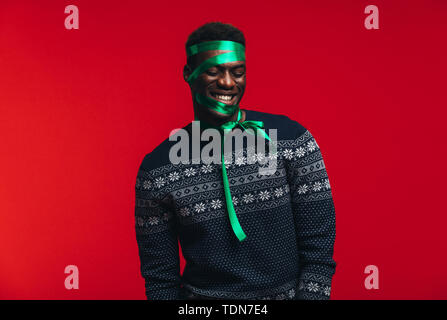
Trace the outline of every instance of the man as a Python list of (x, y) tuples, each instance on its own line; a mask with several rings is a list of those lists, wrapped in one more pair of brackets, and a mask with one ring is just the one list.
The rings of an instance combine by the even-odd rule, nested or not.
[[(207, 23), (189, 35), (186, 45), (188, 60), (183, 72), (185, 81), (191, 86), (195, 118), (202, 128), (217, 128), (223, 133), (238, 129), (249, 130), (268, 139), (275, 129), (277, 137), (275, 152), (269, 149), (268, 157), (276, 160), (276, 168), (272, 174), (260, 174), (261, 156), (255, 156), (257, 162), (249, 161), (249, 145), (230, 150), (236, 161), (227, 163), (225, 154), (224, 162), (207, 164), (202, 162), (171, 163), (169, 153), (175, 143), (167, 139), (143, 159), (136, 181), (136, 234), (147, 298), (154, 299), (329, 299), (336, 262), (332, 259), (335, 236), (335, 212), (329, 181), (318, 144), (308, 130), (298, 123), (283, 116), (241, 109), (239, 105), (245, 90), (246, 75), (245, 64), (245, 38), (241, 31), (229, 24)], [(186, 263), (184, 271), (180, 276), (178, 240)], [(189, 134), (194, 130), (190, 124), (184, 128)], [(191, 133), (191, 144), (197, 142)], [(199, 141), (201, 150), (205, 143)]]

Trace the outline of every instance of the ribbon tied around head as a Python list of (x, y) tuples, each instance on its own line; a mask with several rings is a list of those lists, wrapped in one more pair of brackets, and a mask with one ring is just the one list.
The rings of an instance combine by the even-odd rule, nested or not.
[[(224, 157), (224, 148), (225, 132), (232, 130), (239, 125), (243, 130), (252, 129), (256, 132), (262, 133), (264, 137), (270, 141), (269, 137), (264, 130), (264, 125), (262, 121), (253, 121), (251, 120), (240, 122), (242, 116), (238, 104), (230, 105), (221, 102), (206, 96), (196, 93), (194, 97), (199, 104), (224, 114), (232, 115), (238, 110), (238, 116), (236, 121), (229, 121), (220, 126), (216, 127), (201, 121), (204, 126), (208, 128), (215, 128), (220, 130), (222, 134), (221, 147), (222, 145), (222, 171), (224, 192), (227, 209), (231, 226), (236, 236), (241, 242), (245, 240), (246, 236), (238, 220), (234, 207), (232, 199)], [(245, 61), (245, 46), (237, 42), (220, 40), (218, 41), (208, 41), (193, 45), (187, 48), (187, 56), (189, 57), (204, 51), (214, 50), (229, 51), (224, 53), (219, 54), (208, 59), (203, 62), (193, 70), (187, 80), (188, 84), (191, 86), (198, 76), (210, 68), (220, 64), (238, 61)]]

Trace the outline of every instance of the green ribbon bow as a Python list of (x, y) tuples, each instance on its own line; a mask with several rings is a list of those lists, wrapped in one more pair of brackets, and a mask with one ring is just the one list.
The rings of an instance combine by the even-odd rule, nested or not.
[[(236, 236), (241, 242), (245, 240), (246, 236), (238, 220), (234, 207), (232, 199), (224, 157), (224, 150), (225, 132), (229, 132), (239, 125), (243, 130), (252, 129), (256, 132), (261, 132), (265, 138), (270, 141), (269, 137), (263, 129), (264, 125), (262, 121), (249, 121), (239, 122), (241, 118), (241, 112), (238, 104), (233, 105), (229, 105), (203, 95), (196, 93), (195, 98), (198, 103), (221, 113), (231, 115), (238, 111), (238, 116), (236, 121), (229, 121), (220, 126), (216, 127), (201, 121), (204, 127), (209, 128), (215, 128), (220, 130), (222, 134), (222, 139), (221, 143), (222, 149), (222, 171), (224, 191), (227, 209), (231, 226)], [(197, 78), (202, 73), (214, 66), (230, 62), (239, 61), (245, 61), (245, 47), (239, 43), (231, 41), (208, 41), (187, 47), (187, 57), (191, 56), (200, 52), (211, 50), (218, 50), (231, 51), (220, 54), (206, 60), (193, 70), (187, 81), (190, 86)]]

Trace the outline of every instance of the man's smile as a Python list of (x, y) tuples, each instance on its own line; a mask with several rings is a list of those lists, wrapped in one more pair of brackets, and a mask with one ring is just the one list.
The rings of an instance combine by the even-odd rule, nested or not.
[(223, 94), (214, 92), (210, 92), (211, 97), (218, 101), (227, 104), (233, 104), (236, 96), (238, 95), (236, 94)]

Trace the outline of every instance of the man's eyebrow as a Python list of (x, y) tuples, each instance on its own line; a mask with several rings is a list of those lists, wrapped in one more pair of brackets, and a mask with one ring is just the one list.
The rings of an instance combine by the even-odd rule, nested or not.
[[(245, 69), (245, 63), (241, 63), (235, 66), (233, 66), (229, 69), (233, 69), (231, 70), (244, 67)], [(221, 65), (216, 65), (216, 67), (220, 69), (221, 70), (226, 68)]]
[(243, 63), (240, 64), (233, 67), (231, 68), (234, 69), (244, 67), (245, 69), (245, 64)]

